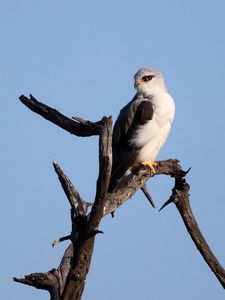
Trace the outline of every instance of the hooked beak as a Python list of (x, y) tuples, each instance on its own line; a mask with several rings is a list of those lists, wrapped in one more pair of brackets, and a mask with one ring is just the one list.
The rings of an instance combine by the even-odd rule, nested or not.
[(142, 80), (138, 79), (140, 80), (136, 80), (134, 84), (134, 86), (137, 90), (138, 86), (142, 83)]

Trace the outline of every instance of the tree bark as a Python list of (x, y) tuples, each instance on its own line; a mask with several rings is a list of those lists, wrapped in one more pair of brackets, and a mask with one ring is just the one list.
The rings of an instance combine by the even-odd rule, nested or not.
[(53, 242), (53, 246), (60, 242), (70, 239), (72, 243), (66, 250), (58, 268), (45, 273), (35, 273), (27, 275), (23, 278), (14, 278), (15, 281), (41, 289), (47, 290), (50, 294), (52, 300), (80, 300), (84, 289), (87, 274), (89, 270), (94, 247), (95, 235), (103, 232), (99, 229), (99, 225), (102, 218), (110, 213), (113, 214), (116, 209), (134, 195), (137, 190), (141, 188), (150, 202), (151, 197), (146, 188), (145, 184), (150, 177), (163, 174), (176, 178), (171, 197), (165, 203), (161, 209), (173, 202), (176, 206), (191, 237), (204, 259), (211, 269), (224, 289), (225, 287), (225, 271), (216, 258), (205, 240), (200, 230), (192, 212), (189, 199), (189, 186), (185, 178), (187, 172), (182, 169), (178, 161), (171, 159), (163, 161), (158, 161), (157, 174), (152, 174), (150, 170), (143, 166), (141, 166), (133, 173), (123, 181), (119, 183), (111, 193), (107, 193), (111, 173), (112, 159), (112, 122), (111, 117), (103, 117), (103, 119), (97, 122), (93, 122), (81, 119), (80, 117), (69, 118), (60, 113), (56, 110), (38, 101), (32, 96), (28, 98), (22, 95), (20, 99), (28, 108), (72, 134), (79, 136), (84, 136), (99, 135), (99, 173), (97, 184), (95, 200), (92, 206), (91, 212), (87, 214), (89, 203), (85, 202), (81, 197), (69, 179), (56, 162), (52, 162), (63, 189), (71, 206), (71, 233)]

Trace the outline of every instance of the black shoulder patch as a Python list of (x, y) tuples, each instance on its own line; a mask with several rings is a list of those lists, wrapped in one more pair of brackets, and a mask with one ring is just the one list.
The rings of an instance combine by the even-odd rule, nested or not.
[(136, 127), (139, 125), (143, 125), (149, 121), (153, 118), (154, 109), (153, 105), (151, 101), (143, 101), (138, 105), (137, 109), (136, 114), (135, 114), (133, 122), (137, 124), (133, 124), (134, 127)]
[(111, 181), (113, 182), (117, 179), (122, 177), (129, 167), (133, 166), (135, 164), (137, 156), (139, 149), (135, 147), (129, 143), (130, 139), (132, 138), (139, 126), (143, 126), (145, 124), (153, 118), (154, 111), (154, 107), (150, 99), (148, 100), (143, 99), (142, 101), (132, 101), (125, 106), (121, 111), (119, 116), (114, 126), (113, 135), (112, 147), (113, 156), (112, 177)]

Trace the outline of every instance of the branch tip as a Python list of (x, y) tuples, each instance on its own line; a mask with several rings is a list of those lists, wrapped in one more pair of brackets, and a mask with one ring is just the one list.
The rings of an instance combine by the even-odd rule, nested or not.
[(188, 174), (191, 169), (191, 168), (190, 166), (186, 172), (185, 171), (185, 176)]
[(95, 236), (97, 234), (104, 234), (104, 232), (98, 229), (94, 230), (90, 233), (90, 236)]
[(163, 204), (159, 210), (159, 212), (163, 210), (165, 207), (171, 203), (173, 203), (173, 199), (172, 196), (168, 199), (170, 200), (168, 200)]
[(56, 160), (53, 160), (52, 163), (54, 168), (55, 168), (60, 165), (58, 163)]
[(100, 230), (97, 230), (95, 234), (104, 234), (104, 232)]
[(62, 237), (57, 240), (54, 240), (52, 244), (52, 247), (54, 247), (58, 245), (60, 243), (66, 240), (71, 240), (71, 235), (67, 235), (67, 236)]
[(155, 205), (149, 192), (147, 188), (147, 186), (145, 183), (141, 189), (144, 194), (149, 202), (154, 209), (155, 207)]

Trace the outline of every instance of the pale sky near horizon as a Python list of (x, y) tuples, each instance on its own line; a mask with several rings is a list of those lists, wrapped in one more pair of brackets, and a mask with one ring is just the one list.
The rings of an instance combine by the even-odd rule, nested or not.
[[(225, 32), (225, 1), (181, 1), (175, 0), (105, 1), (54, 1), (10, 0), (0, 2), (0, 34), (1, 38), (0, 75), (2, 104), (1, 125), (3, 131), (1, 145), (1, 201), (0, 220), (1, 236), (0, 275), (2, 300), (49, 299), (49, 293), (13, 282), (12, 278), (36, 272), (44, 272), (57, 267), (68, 243), (63, 243), (52, 250), (51, 241), (70, 233), (70, 217), (69, 206), (51, 164), (54, 158), (70, 178), (84, 199), (91, 202), (94, 198), (98, 166), (98, 141), (96, 137), (80, 138), (71, 135), (30, 111), (18, 101), (20, 94), (31, 95), (69, 116), (78, 116), (95, 121), (101, 119), (103, 115), (113, 115), (114, 121), (120, 109), (134, 96), (133, 75), (140, 67), (151, 66), (162, 71), (176, 103), (176, 114), (170, 137), (157, 159), (178, 158), (184, 169), (193, 167), (187, 178), (191, 187), (190, 198), (193, 211), (204, 236), (220, 262), (225, 267), (225, 192), (223, 188), (225, 175)], [(140, 192), (116, 212), (115, 218), (106, 217), (99, 227), (105, 234), (97, 236), (91, 269), (88, 275), (83, 300), (94, 299), (103, 300), (138, 300), (191, 299), (224, 300), (224, 291), (193, 244), (174, 205), (168, 207), (159, 214), (158, 209), (170, 196), (173, 182), (169, 177), (157, 176), (148, 184), (157, 207), (154, 211)]]

